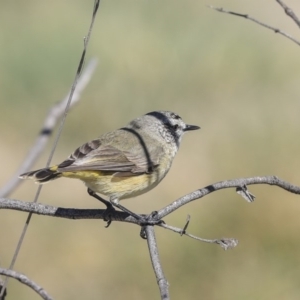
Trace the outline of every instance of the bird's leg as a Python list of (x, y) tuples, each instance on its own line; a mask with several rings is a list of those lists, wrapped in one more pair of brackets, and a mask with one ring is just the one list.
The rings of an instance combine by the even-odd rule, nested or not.
[(88, 187), (87, 191), (89, 195), (95, 198), (105, 204), (107, 208), (104, 214), (104, 220), (108, 222), (107, 223), (106, 228), (107, 226), (108, 228), (112, 221), (111, 218), (111, 213), (115, 211), (114, 206), (121, 210), (121, 211), (125, 212), (136, 219), (143, 229), (145, 225), (155, 225), (159, 224), (163, 221), (154, 219), (157, 212), (152, 213), (148, 216), (142, 216), (134, 213), (123, 206), (119, 204), (119, 202), (118, 198), (111, 198), (109, 202), (98, 195), (98, 194), (89, 188)]
[(95, 198), (100, 201), (104, 204), (106, 205), (106, 210), (104, 214), (104, 221), (107, 221), (106, 229), (110, 225), (112, 221), (111, 218), (111, 213), (115, 211), (114, 207), (113, 207), (112, 203), (102, 198), (98, 195), (94, 191), (89, 188), (88, 187), (87, 191), (89, 195)]
[(113, 208), (112, 204), (108, 201), (99, 196), (98, 194), (89, 188), (88, 189), (87, 191), (89, 195), (93, 197), (102, 202), (102, 203), (106, 205), (107, 209), (113, 209)]
[(133, 217), (139, 221), (143, 221), (144, 219), (143, 217), (132, 212), (123, 206), (119, 204), (119, 202), (118, 198), (111, 198), (110, 201), (112, 205), (118, 208), (124, 212), (128, 213), (129, 215)]
[(135, 218), (142, 227), (142, 228), (147, 225), (158, 225), (165, 221), (163, 221), (156, 218), (157, 212), (154, 212), (149, 215), (145, 216), (143, 215), (139, 215), (135, 213), (134, 213), (123, 206), (119, 204), (119, 202), (118, 198), (111, 198), (110, 200), (112, 204), (113, 205), (118, 208), (124, 212), (128, 213), (131, 216)]

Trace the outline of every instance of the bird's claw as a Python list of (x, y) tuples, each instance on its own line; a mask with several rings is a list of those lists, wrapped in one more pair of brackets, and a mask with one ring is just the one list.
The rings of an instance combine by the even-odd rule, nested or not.
[(146, 226), (150, 226), (159, 225), (165, 223), (163, 220), (159, 219), (158, 220), (158, 215), (157, 211), (155, 211), (150, 214), (146, 216), (142, 216), (140, 220), (139, 219), (139, 224), (141, 227), (140, 235), (142, 239), (147, 239)]
[(138, 221), (139, 225), (143, 227), (144, 226), (151, 225), (149, 226), (159, 225), (166, 222), (158, 218), (158, 212), (156, 211), (154, 211), (148, 215), (142, 215)]
[(107, 208), (104, 213), (103, 220), (108, 223), (106, 224), (105, 228), (108, 228), (110, 225), (112, 221), (111, 216), (116, 210), (115, 209), (112, 205), (109, 206), (108, 204)]

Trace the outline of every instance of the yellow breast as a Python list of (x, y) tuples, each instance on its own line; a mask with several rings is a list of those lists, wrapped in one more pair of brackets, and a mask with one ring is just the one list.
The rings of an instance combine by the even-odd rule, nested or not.
[(110, 172), (96, 171), (63, 172), (62, 175), (63, 177), (80, 179), (85, 183), (87, 187), (98, 193), (102, 194), (109, 197), (118, 198), (119, 200), (134, 197), (142, 194), (150, 190), (156, 186), (163, 178), (167, 172), (161, 172), (159, 166), (155, 171), (150, 174), (139, 174), (141, 175), (127, 174), (130, 176), (117, 176)]

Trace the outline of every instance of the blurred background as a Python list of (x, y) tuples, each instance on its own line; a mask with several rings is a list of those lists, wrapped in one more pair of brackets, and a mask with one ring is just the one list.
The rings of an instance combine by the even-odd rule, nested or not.
[[(97, 69), (80, 102), (68, 116), (53, 162), (58, 163), (71, 153), (75, 147), (105, 132), (119, 128), (135, 117), (154, 110), (163, 109), (175, 111), (188, 123), (200, 125), (202, 130), (186, 135), (169, 174), (158, 187), (145, 195), (123, 202), (125, 206), (138, 213), (148, 213), (163, 207), (181, 196), (212, 183), (227, 179), (264, 175), (276, 175), (294, 184), (300, 185), (299, 96), (300, 89), (299, 46), (278, 35), (244, 19), (218, 13), (205, 6), (210, 4), (248, 14), (298, 37), (300, 33), (298, 28), (275, 1), (227, 1), (154, 0), (148, 1), (126, 0), (102, 0), (89, 47), (87, 60), (95, 56), (99, 61)], [(250, 205), (232, 190), (219, 191), (184, 207), (164, 219), (168, 224), (180, 227), (184, 225), (187, 214), (191, 214), (190, 233), (206, 238), (234, 237), (240, 241), (235, 249), (226, 252), (216, 245), (204, 244), (156, 227), (159, 250), (165, 274), (169, 282), (172, 299), (299, 299), (300, 254), (300, 197), (268, 185), (256, 185), (248, 188), (258, 198)], [(36, 138), (49, 108), (68, 93), (73, 81), (90, 21), (93, 1), (70, 0), (45, 2), (28, 0), (24, 1), (3, 1), (0, 5), (0, 142), (0, 185), (4, 185), (21, 163)], [(75, 221), (34, 215), (14, 269), (24, 273), (43, 287), (56, 299), (123, 299), (159, 299), (158, 289), (148, 253), (147, 243), (139, 237), (139, 227), (114, 221), (108, 230), (104, 228), (105, 223), (98, 220), (81, 220)], [(78, 181), (63, 179), (44, 186), (38, 201), (49, 205), (78, 208), (100, 208), (101, 204), (87, 195), (84, 185)], [(8, 267), (28, 214), (16, 211), (0, 210), (0, 267)], [(33, 291), (11, 279), (8, 286), (8, 299), (40, 299)], [(25, 182), (9, 197), (31, 202), (38, 187), (31, 182)], [(45, 165), (53, 142), (53, 137), (34, 168), (40, 168)], [(287, 2), (300, 17), (300, 5), (297, 0)]]

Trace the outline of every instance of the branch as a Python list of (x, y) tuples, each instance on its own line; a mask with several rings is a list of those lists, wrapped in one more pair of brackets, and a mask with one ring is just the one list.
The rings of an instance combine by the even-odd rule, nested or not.
[(169, 285), (164, 275), (160, 261), (158, 251), (154, 228), (153, 226), (146, 226), (145, 230), (146, 230), (147, 239), (148, 247), (152, 264), (156, 277), (157, 281), (160, 291), (161, 299), (164, 300), (168, 300), (170, 299), (168, 286), (170, 286)]
[(284, 10), (287, 15), (292, 18), (292, 19), (298, 26), (300, 29), (300, 21), (298, 17), (296, 15), (291, 8), (289, 8), (284, 2), (280, 0), (276, 0), (279, 4)]
[(2, 293), (2, 289), (4, 289), (2, 299), (0, 295), (0, 299), (1, 300), (5, 300), (5, 298), (7, 295), (7, 289), (3, 287), (4, 283), (4, 282), (1, 278), (0, 276), (0, 294)]
[[(243, 187), (244, 190), (246, 186), (257, 184), (265, 184), (277, 186), (289, 192), (296, 194), (300, 194), (300, 187), (285, 181), (275, 176), (266, 176), (262, 177), (256, 177), (244, 178), (221, 181), (197, 190), (186, 195), (176, 200), (167, 206), (158, 211), (156, 215), (157, 219), (159, 220), (176, 210), (190, 202), (201, 198), (213, 192), (227, 188), (238, 188)], [(39, 203), (28, 202), (17, 200), (4, 198), (0, 198), (0, 209), (8, 209), (34, 213), (35, 214), (72, 219), (103, 219), (105, 210), (97, 209), (77, 209), (56, 207)], [(138, 224), (137, 220), (133, 217), (129, 216), (126, 212), (116, 211), (112, 215), (112, 221), (123, 221)]]
[[(21, 181), (18, 176), (21, 174), (26, 172), (31, 169), (33, 165), (43, 151), (52, 133), (54, 128), (64, 112), (69, 97), (69, 93), (64, 99), (57, 103), (50, 109), (48, 114), (45, 119), (44, 123), (36, 140), (34, 144), (19, 168), (9, 181), (0, 189), (0, 197), (5, 197), (8, 195), (19, 185)], [(82, 93), (91, 79), (96, 67), (97, 63), (97, 59), (92, 59), (88, 64), (81, 76), (79, 80), (71, 103), (70, 108), (79, 102)]]
[(221, 8), (212, 6), (207, 6), (210, 8), (222, 13), (225, 13), (240, 17), (247, 19), (256, 23), (279, 34), (291, 40), (295, 43), (300, 46), (300, 41), (294, 38), (290, 35), (284, 32), (279, 29), (264, 23), (252, 17), (247, 14), (244, 14), (238, 13)]
[(289, 192), (296, 194), (300, 194), (300, 187), (291, 184), (275, 176), (266, 176), (262, 177), (257, 177), (243, 178), (223, 181), (210, 185), (186, 195), (173, 202), (164, 208), (158, 211), (157, 216), (158, 219), (161, 219), (179, 208), (184, 205), (190, 202), (201, 198), (213, 192), (217, 191), (221, 189), (230, 188), (241, 188), (245, 189), (245, 186), (249, 185), (258, 184), (263, 184), (274, 185), (279, 187)]
[[(213, 192), (227, 188), (236, 188), (238, 192), (242, 188), (245, 192), (247, 185), (261, 184), (265, 184), (277, 186), (291, 193), (300, 194), (300, 187), (291, 184), (274, 176), (266, 176), (264, 177), (257, 177), (245, 178), (221, 181), (205, 187), (188, 194), (176, 200), (162, 209), (158, 211), (156, 215), (157, 219), (161, 219), (189, 202), (199, 199)], [(11, 199), (0, 198), (0, 209), (8, 209), (32, 213), (40, 215), (70, 219), (74, 220), (83, 219), (105, 219), (105, 210), (99, 209), (80, 209), (56, 207), (39, 203), (34, 203)], [(235, 247), (238, 242), (236, 239), (228, 238), (215, 239), (211, 240), (200, 238), (186, 232), (186, 228), (182, 229), (165, 224), (160, 224), (159, 226), (172, 231), (192, 238), (203, 242), (219, 244), (225, 250)], [(139, 225), (138, 221), (133, 217), (124, 212), (116, 211), (111, 214), (111, 220), (130, 223)]]
[[(105, 209), (77, 209), (69, 208), (55, 207), (50, 205), (46, 205), (39, 203), (28, 202), (17, 200), (4, 198), (0, 198), (0, 209), (8, 209), (26, 212), (40, 215), (56, 217), (70, 219), (74, 220), (83, 219), (105, 219)], [(112, 212), (110, 216), (112, 221), (130, 222), (131, 223), (138, 224), (137, 220), (133, 217), (126, 213), (121, 211)]]
[(31, 288), (37, 293), (38, 293), (41, 298), (45, 300), (52, 300), (54, 299), (50, 296), (48, 294), (44, 289), (31, 280), (26, 276), (22, 274), (12, 270), (8, 270), (6, 269), (0, 268), (0, 274), (9, 277), (11, 277), (17, 280)]
[[(59, 141), (63, 128), (72, 100), (74, 94), (78, 83), (80, 78), (85, 59), (87, 49), (92, 31), (93, 26), (99, 6), (101, 0), (94, 0), (94, 5), (92, 17), (87, 36), (84, 39), (84, 45), (82, 53), (76, 73), (69, 95), (67, 101), (66, 101), (64, 110), (56, 136), (45, 167), (49, 167), (50, 164)], [(20, 237), (12, 258), (9, 268), (12, 270), (23, 242), (28, 227), (33, 213), (29, 213), (24, 226)], [(42, 188), (41, 184), (37, 190), (34, 198), (33, 203), (37, 203)], [(1, 298), (3, 294), (8, 281), (8, 277), (6, 277), (4, 283), (4, 287), (0, 294)], [(48, 135), (48, 131), (44, 132), (41, 134), (47, 133)]]
[(216, 244), (220, 246), (225, 250), (228, 250), (233, 248), (237, 246), (238, 244), (238, 240), (233, 238), (210, 239), (206, 239), (198, 237), (194, 235), (187, 233), (186, 231), (176, 227), (168, 225), (164, 223), (162, 224), (159, 225), (159, 226), (172, 231), (176, 233), (179, 233), (181, 236), (184, 235), (186, 236), (202, 242)]
[[(16, 200), (12, 199), (0, 198), (0, 209), (8, 209), (32, 213), (40, 215), (63, 218), (68, 219), (74, 220), (85, 219), (100, 219), (105, 220), (105, 210), (101, 209), (80, 209), (68, 208), (56, 207), (39, 203), (35, 203)], [(159, 226), (179, 234), (184, 235), (202, 242), (218, 244), (225, 250), (230, 249), (238, 245), (238, 240), (230, 238), (212, 239), (206, 239), (190, 234), (186, 232), (186, 228), (183, 229), (162, 223), (157, 225)], [(115, 211), (110, 214), (111, 221), (116, 221), (130, 223), (134, 224), (139, 225), (138, 221), (133, 217), (126, 213), (122, 211)]]
[[(247, 186), (257, 184), (265, 184), (277, 186), (289, 192), (296, 194), (300, 194), (300, 187), (285, 181), (275, 176), (265, 176), (263, 177), (256, 177), (244, 178), (221, 181), (197, 190), (186, 195), (176, 200), (160, 210), (156, 214), (157, 219), (161, 219), (176, 210), (190, 202), (201, 198), (213, 192), (227, 188), (237, 188), (241, 187), (245, 188)], [(103, 219), (105, 210), (97, 209), (79, 209), (56, 207), (39, 203), (35, 203), (5, 198), (0, 198), (0, 209), (8, 209), (34, 213), (34, 214), (71, 219)], [(137, 220), (133, 217), (129, 216), (126, 212), (116, 211), (112, 215), (112, 221), (120, 221), (138, 224)]]

